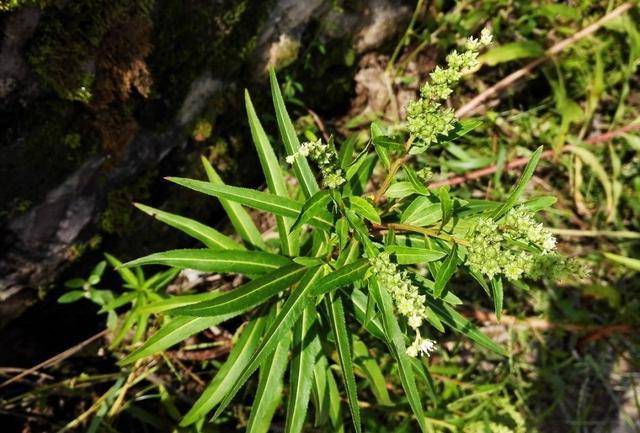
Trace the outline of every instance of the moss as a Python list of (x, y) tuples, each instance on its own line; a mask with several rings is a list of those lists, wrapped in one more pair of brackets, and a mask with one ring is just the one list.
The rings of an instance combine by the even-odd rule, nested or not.
[(52, 0), (0, 0), (0, 12), (6, 12), (23, 7), (28, 7), (37, 6), (41, 8), (48, 6), (52, 3)]
[(111, 191), (107, 196), (106, 209), (101, 213), (99, 225), (104, 232), (111, 234), (116, 234), (122, 236), (130, 232), (133, 213), (137, 211), (131, 202), (147, 200), (150, 196), (150, 187), (157, 178), (157, 170), (151, 170), (144, 175), (140, 177), (133, 183), (122, 188)]
[(83, 0), (66, 2), (61, 6), (50, 7), (41, 19), (41, 23), (31, 43), (28, 57), (30, 65), (42, 83), (54, 90), (61, 98), (88, 103), (91, 99), (95, 75), (94, 57), (104, 37), (112, 26), (131, 16), (148, 15), (155, 0)]

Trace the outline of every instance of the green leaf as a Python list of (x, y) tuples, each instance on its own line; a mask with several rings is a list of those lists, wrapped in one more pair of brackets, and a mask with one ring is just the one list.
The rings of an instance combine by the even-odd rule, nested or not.
[(203, 330), (216, 325), (234, 316), (233, 314), (223, 316), (198, 318), (190, 317), (181, 317), (173, 319), (170, 322), (163, 326), (139, 348), (127, 356), (118, 363), (120, 365), (127, 365), (137, 360), (154, 354), (164, 350)]
[(463, 316), (458, 313), (454, 308), (441, 300), (433, 298), (428, 298), (428, 304), (443, 323), (484, 347), (502, 356), (506, 356), (505, 350), (499, 345), (495, 343), (483, 333), (473, 324)]
[(356, 433), (361, 433), (361, 424), (355, 379), (352, 360), (352, 355), (350, 347), (341, 297), (330, 294), (325, 299), (326, 306), (329, 314), (329, 318), (336, 343), (341, 368), (349, 405)]
[(428, 189), (423, 182), (419, 179), (417, 174), (410, 166), (406, 165), (403, 169), (407, 177), (413, 188), (418, 194), (423, 195), (428, 195), (430, 194)]
[(557, 198), (553, 196), (539, 196), (541, 197), (536, 197), (526, 201), (523, 204), (526, 208), (533, 212), (536, 212), (547, 208), (553, 205), (557, 200)]
[[(271, 193), (281, 197), (289, 198), (287, 188), (276, 156), (265, 132), (258, 118), (247, 90), (245, 90), (245, 102), (251, 133), (267, 183), (268, 188)], [(285, 217), (276, 215), (276, 223), (283, 253), (290, 256), (297, 254), (299, 242), (297, 236), (290, 236), (289, 233), (293, 221)]]
[(250, 416), (247, 427), (247, 433), (267, 433), (270, 428), (273, 416), (282, 399), (283, 381), (283, 377), (287, 367), (288, 355), (290, 343), (290, 338), (287, 334), (278, 344), (275, 350), (267, 358), (260, 368), (259, 381), (257, 390), (251, 408)]
[(346, 197), (348, 198), (350, 204), (350, 208), (357, 213), (368, 220), (378, 224), (382, 222), (375, 208), (370, 202), (365, 199), (361, 197), (355, 196)]
[(428, 197), (421, 196), (414, 199), (401, 215), (400, 222), (404, 224), (412, 225), (421, 227), (431, 225), (441, 220), (442, 216), (442, 209), (440, 203), (434, 202)]
[[(266, 249), (266, 246), (258, 229), (248, 213), (241, 205), (223, 197), (218, 197), (232, 224), (242, 239), (251, 244), (261, 249)], [(202, 162), (210, 182), (201, 182), (205, 184), (220, 186), (225, 186), (223, 181), (210, 163), (206, 158), (202, 157)]]
[(534, 173), (542, 152), (543, 147), (539, 146), (531, 156), (529, 161), (524, 169), (520, 178), (505, 202), (493, 212), (493, 219), (496, 220), (506, 214), (517, 202)]
[(72, 303), (84, 297), (85, 295), (85, 291), (83, 290), (72, 290), (60, 296), (57, 301), (58, 303), (63, 304)]
[(242, 375), (237, 379), (233, 387), (226, 395), (224, 399), (214, 414), (213, 419), (217, 419), (229, 404), (235, 395), (253, 373), (271, 353), (275, 350), (277, 345), (286, 335), (301, 315), (305, 307), (315, 300), (309, 296), (309, 290), (317, 279), (321, 276), (322, 271), (322, 267), (318, 267), (307, 271), (299, 285), (291, 294), (287, 299), (279, 313), (264, 335), (258, 348), (252, 357), (250, 362), (243, 371)]
[(399, 181), (401, 182), (396, 182), (390, 185), (390, 187), (385, 191), (384, 195), (389, 198), (393, 198), (400, 199), (411, 195), (417, 192), (414, 186), (411, 182), (405, 181)]
[[(286, 109), (274, 69), (269, 70), (272, 97), (276, 115), (279, 130), (286, 149), (289, 155), (293, 155), (298, 151), (300, 144), (293, 125)], [(301, 156), (296, 156), (293, 166), (295, 174), (306, 198), (309, 198), (319, 191), (319, 188), (314, 175), (305, 157)]]
[(437, 189), (437, 194), (440, 200), (442, 215), (441, 227), (444, 227), (450, 219), (452, 215), (453, 207), (453, 202), (446, 187), (443, 186)]
[(154, 218), (171, 226), (200, 241), (209, 248), (215, 250), (224, 250), (228, 249), (237, 250), (244, 250), (245, 248), (233, 240), (214, 229), (197, 221), (150, 207), (137, 203), (133, 203), (136, 207)]
[(495, 314), (498, 321), (500, 321), (502, 313), (503, 305), (503, 283), (501, 277), (493, 277), (491, 280), (491, 286), (494, 303)]
[[(303, 206), (300, 202), (287, 198), (268, 193), (245, 188), (236, 187), (225, 185), (215, 185), (205, 182), (190, 179), (178, 178), (167, 178), (171, 181), (193, 190), (217, 197), (237, 202), (253, 208), (292, 218), (296, 218), (301, 211)], [(327, 230), (332, 227), (332, 221), (331, 217), (328, 213), (322, 215), (313, 217), (309, 223), (319, 228)]]
[(377, 362), (370, 354), (365, 344), (354, 335), (352, 339), (353, 343), (354, 360), (356, 364), (360, 366), (365, 376), (378, 403), (383, 406), (391, 406), (393, 405), (388, 392), (385, 378)]
[(253, 353), (258, 346), (260, 338), (265, 329), (266, 316), (259, 316), (251, 320), (241, 332), (240, 337), (233, 347), (226, 361), (219, 369), (217, 373), (194, 404), (181, 421), (180, 426), (186, 426), (194, 423), (202, 418), (217, 405), (230, 390), (235, 382), (249, 362)]
[(372, 141), (374, 145), (375, 150), (380, 160), (385, 168), (388, 169), (390, 166), (389, 150), (379, 141), (386, 139), (380, 126), (375, 122), (373, 122), (370, 127)]
[(640, 271), (640, 260), (624, 256), (606, 252), (602, 253), (606, 258), (627, 268), (636, 271)]
[(353, 289), (351, 292), (351, 299), (356, 319), (362, 326), (365, 329), (372, 335), (382, 341), (386, 341), (382, 324), (377, 317), (367, 317), (367, 313), (368, 307), (371, 303), (371, 290), (368, 295), (358, 289)]
[(289, 258), (269, 253), (257, 251), (239, 251), (233, 250), (219, 251), (204, 249), (182, 249), (156, 253), (134, 260), (123, 265), (127, 267), (146, 265), (165, 265), (185, 269), (192, 269), (204, 272), (235, 273), (254, 275), (269, 272), (291, 263)]
[(312, 394), (312, 398), (315, 409), (315, 417), (314, 426), (317, 427), (324, 424), (329, 418), (330, 407), (328, 386), (327, 377), (327, 372), (329, 368), (326, 356), (322, 355), (318, 358), (313, 369)]
[(436, 297), (440, 297), (446, 285), (454, 273), (457, 268), (458, 263), (457, 244), (453, 244), (450, 254), (440, 267), (436, 276), (434, 287), (434, 294)]
[(434, 261), (438, 260), (445, 256), (445, 252), (438, 250), (425, 248), (396, 245), (390, 245), (385, 247), (385, 250), (395, 255), (397, 263), (402, 265), (411, 264), (415, 264)]
[(130, 269), (122, 268), (122, 262), (110, 254), (104, 253), (107, 260), (120, 276), (129, 286), (131, 288), (137, 288), (140, 283), (134, 273)]
[(370, 266), (368, 260), (362, 258), (361, 260), (348, 264), (334, 271), (318, 280), (310, 291), (312, 296), (316, 296), (328, 293), (336, 289), (349, 285), (355, 281), (363, 278)]
[(544, 48), (534, 41), (523, 41), (510, 43), (493, 48), (484, 54), (480, 56), (479, 61), (492, 66), (502, 63), (524, 58), (539, 57), (544, 55)]
[(352, 162), (355, 146), (358, 141), (358, 135), (350, 135), (343, 143), (339, 150), (338, 157), (339, 166), (342, 170), (346, 170), (351, 163)]
[(398, 368), (402, 385), (410, 405), (422, 432), (427, 432), (432, 429), (427, 424), (421, 401), (421, 397), (416, 386), (414, 373), (409, 356), (406, 353), (406, 348), (404, 340), (404, 335), (401, 331), (393, 310), (393, 306), (391, 298), (386, 289), (380, 286), (374, 278), (372, 278), (369, 286), (379, 305), (382, 312), (385, 339), (391, 351), (393, 356), (398, 361)]
[(324, 190), (318, 192), (306, 201), (301, 210), (291, 229), (291, 232), (305, 224), (313, 218), (327, 213), (327, 205), (331, 202), (331, 196), (329, 191)]
[(302, 316), (294, 326), (293, 337), (292, 357), (289, 378), (289, 392), (286, 415), (285, 433), (301, 433), (307, 412), (311, 389), (314, 378), (314, 368), (317, 357), (321, 350), (321, 343), (313, 327), (316, 317), (315, 305), (310, 304), (304, 310)]
[(265, 302), (269, 299), (296, 282), (301, 278), (306, 269), (296, 264), (291, 264), (256, 279), (230, 291), (227, 291), (220, 295), (212, 299), (182, 307), (173, 311), (172, 314), (202, 317), (209, 316), (217, 316), (222, 314), (235, 313), (240, 313), (252, 308)]

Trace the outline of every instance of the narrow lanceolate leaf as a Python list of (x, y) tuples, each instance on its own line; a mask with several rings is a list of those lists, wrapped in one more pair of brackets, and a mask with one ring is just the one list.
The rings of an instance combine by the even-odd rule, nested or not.
[(358, 289), (351, 290), (351, 299), (356, 319), (362, 326), (365, 329), (373, 336), (381, 340), (386, 342), (384, 332), (383, 326), (379, 319), (375, 315), (372, 317), (367, 317), (367, 312), (371, 297), (372, 298), (371, 289), (367, 295), (362, 291)]
[(416, 172), (409, 166), (404, 166), (403, 169), (409, 181), (416, 192), (421, 195), (428, 195), (430, 194), (428, 189), (425, 185), (419, 178)]
[(134, 203), (136, 207), (149, 215), (169, 225), (200, 241), (210, 249), (219, 250), (233, 249), (238, 250), (246, 249), (235, 241), (216, 230), (208, 226), (197, 221), (137, 203)]
[(186, 426), (194, 423), (202, 418), (215, 407), (230, 390), (237, 379), (250, 361), (252, 355), (259, 344), (260, 338), (264, 331), (266, 319), (266, 316), (260, 316), (251, 320), (243, 330), (238, 340), (232, 349), (226, 361), (220, 368), (214, 378), (205, 389), (193, 406), (187, 413), (182, 420), (180, 426)]
[(421, 196), (413, 200), (401, 215), (400, 222), (402, 223), (421, 227), (431, 225), (441, 220), (442, 216), (442, 209), (440, 204), (436, 202), (432, 202), (429, 197)]
[(380, 217), (377, 212), (374, 206), (370, 202), (365, 199), (361, 197), (355, 196), (349, 196), (348, 199), (350, 204), (350, 208), (357, 213), (366, 219), (375, 223), (380, 223), (381, 221)]
[(336, 343), (342, 373), (348, 400), (350, 410), (355, 430), (357, 433), (361, 433), (361, 424), (355, 379), (353, 368), (352, 356), (341, 297), (330, 294), (325, 300), (328, 312), (332, 330)]
[(231, 401), (235, 395), (253, 373), (276, 348), (277, 344), (284, 338), (301, 315), (306, 306), (314, 302), (315, 298), (309, 296), (309, 290), (322, 273), (322, 268), (318, 267), (307, 271), (299, 285), (291, 294), (284, 304), (281, 310), (262, 338), (260, 345), (254, 354), (251, 360), (235, 383), (233, 388), (228, 392), (216, 411), (212, 419), (218, 418)]
[[(296, 218), (302, 209), (303, 204), (297, 201), (287, 198), (268, 193), (245, 188), (236, 187), (225, 185), (214, 185), (210, 183), (190, 179), (180, 178), (167, 178), (171, 181), (193, 190), (217, 197), (233, 201), (253, 208), (292, 218)], [(319, 228), (327, 230), (332, 227), (332, 221), (331, 216), (327, 213), (312, 218), (309, 223)]]
[(384, 134), (380, 126), (376, 122), (372, 122), (370, 129), (371, 133), (371, 138), (374, 145), (375, 150), (380, 160), (385, 168), (388, 169), (390, 166), (389, 150), (380, 143), (380, 139), (385, 139)]
[(325, 190), (323, 191), (319, 191), (306, 201), (293, 225), (290, 230), (292, 231), (309, 222), (314, 217), (327, 213), (327, 207), (331, 200), (330, 192)]
[(184, 315), (200, 317), (209, 316), (214, 316), (231, 313), (240, 313), (252, 308), (265, 302), (276, 294), (290, 286), (299, 280), (305, 272), (305, 268), (296, 264), (291, 264), (269, 273), (230, 291), (225, 292), (221, 295), (213, 299), (176, 309), (172, 313), (178, 315)]
[(191, 317), (181, 317), (173, 319), (167, 324), (163, 326), (138, 349), (130, 354), (119, 362), (120, 365), (124, 365), (129, 364), (137, 360), (154, 354), (164, 350), (203, 330), (216, 325), (234, 316), (232, 315), (225, 315), (221, 316), (197, 318)]
[(138, 287), (140, 283), (138, 279), (134, 273), (129, 269), (122, 267), (122, 263), (118, 259), (113, 256), (109, 254), (105, 253), (105, 256), (107, 260), (116, 270), (123, 280), (127, 283), (130, 288), (134, 288)]
[(312, 394), (312, 398), (315, 409), (315, 415), (314, 426), (317, 427), (324, 424), (329, 418), (330, 407), (327, 377), (327, 372), (329, 368), (326, 356), (320, 355), (313, 369)]
[(282, 398), (283, 384), (283, 378), (287, 365), (290, 342), (290, 338), (287, 334), (278, 344), (275, 350), (267, 358), (260, 368), (258, 387), (253, 402), (247, 427), (247, 433), (267, 433), (270, 428), (272, 419), (276, 410), (279, 405)]
[(497, 320), (500, 321), (503, 307), (503, 282), (501, 277), (494, 277), (491, 281), (491, 286), (494, 303), (495, 312)]
[(516, 185), (504, 203), (493, 212), (493, 219), (497, 220), (507, 213), (517, 202), (534, 173), (540, 158), (543, 146), (539, 146), (534, 152), (522, 173), (522, 174)]
[[(266, 246), (259, 231), (247, 211), (239, 204), (231, 200), (226, 199), (223, 197), (218, 197), (232, 224), (242, 239), (251, 244), (261, 249), (266, 249)], [(203, 157), (202, 162), (209, 180), (209, 184), (223, 186), (225, 185), (221, 178), (207, 159)]]
[[(292, 122), (286, 108), (274, 70), (270, 69), (269, 73), (272, 96), (279, 130), (286, 149), (289, 155), (295, 154), (299, 148), (299, 141)], [(318, 192), (319, 188), (313, 173), (305, 157), (300, 155), (295, 158), (293, 166), (296, 177), (301, 186), (304, 195), (308, 199)]]
[(505, 350), (499, 345), (494, 342), (472, 323), (456, 311), (453, 307), (439, 299), (432, 298), (428, 298), (428, 304), (441, 321), (446, 325), (457, 331), (484, 347), (502, 356), (506, 356)]
[(440, 259), (446, 255), (446, 253), (442, 251), (434, 249), (396, 245), (390, 245), (385, 247), (385, 250), (395, 255), (398, 264), (414, 264), (434, 261)]
[(153, 302), (143, 306), (140, 311), (147, 314), (156, 314), (167, 311), (172, 310), (189, 305), (200, 303), (212, 300), (226, 293), (216, 289), (215, 291), (199, 293), (195, 294), (170, 296), (170, 297)]
[(365, 376), (376, 399), (380, 405), (386, 406), (390, 406), (393, 404), (391, 400), (386, 386), (387, 384), (384, 376), (376, 360), (370, 355), (366, 345), (354, 335), (353, 338), (353, 349), (356, 365), (360, 367)]
[(156, 253), (134, 260), (123, 265), (127, 267), (146, 265), (165, 265), (185, 269), (192, 269), (204, 272), (239, 273), (253, 275), (269, 272), (291, 263), (290, 258), (264, 252), (252, 251), (219, 251), (204, 249), (183, 249)]
[(442, 186), (437, 190), (437, 194), (440, 200), (441, 205), (442, 215), (441, 227), (444, 227), (452, 216), (453, 206), (453, 202), (446, 187)]
[(436, 297), (440, 297), (446, 285), (453, 275), (458, 266), (457, 244), (453, 244), (450, 254), (440, 267), (438, 271), (435, 279), (434, 290), (434, 294)]
[(332, 272), (318, 281), (311, 290), (311, 294), (315, 296), (324, 294), (348, 285), (359, 279), (363, 278), (370, 265), (367, 259), (363, 259), (344, 266)]
[(301, 433), (307, 412), (311, 388), (314, 377), (314, 368), (317, 357), (321, 350), (321, 344), (313, 326), (316, 317), (315, 306), (311, 304), (304, 309), (302, 316), (294, 326), (293, 337), (292, 357), (289, 378), (289, 385), (290, 389), (287, 406), (287, 414), (285, 428), (285, 433)]
[(382, 313), (385, 339), (394, 357), (398, 363), (398, 368), (402, 385), (412, 410), (423, 433), (433, 430), (427, 424), (421, 401), (421, 397), (416, 386), (415, 377), (410, 358), (406, 353), (406, 348), (404, 340), (404, 335), (401, 330), (393, 311), (393, 307), (391, 298), (386, 289), (380, 286), (375, 279), (372, 279), (369, 286), (379, 305)]
[(640, 271), (640, 260), (624, 256), (606, 252), (602, 254), (608, 259), (630, 269), (636, 271)]
[[(252, 138), (257, 151), (262, 168), (264, 173), (268, 188), (271, 193), (281, 197), (289, 197), (284, 178), (282, 174), (278, 160), (265, 132), (259, 120), (254, 108), (247, 90), (245, 90), (245, 102)], [(289, 256), (296, 255), (299, 243), (297, 236), (290, 236), (289, 233), (293, 221), (282, 216), (276, 216), (276, 223), (281, 243), (282, 252)]]

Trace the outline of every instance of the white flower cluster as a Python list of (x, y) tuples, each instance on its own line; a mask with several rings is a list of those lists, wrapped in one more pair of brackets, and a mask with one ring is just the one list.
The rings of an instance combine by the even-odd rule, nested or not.
[(420, 295), (417, 287), (410, 280), (406, 271), (398, 271), (397, 265), (391, 262), (389, 254), (383, 252), (371, 260), (372, 270), (377, 279), (378, 283), (386, 289), (390, 294), (398, 313), (406, 317), (408, 325), (417, 333), (414, 342), (407, 349), (407, 355), (414, 357), (423, 354), (428, 356), (435, 348), (435, 341), (421, 337), (419, 329), (426, 317), (426, 310), (425, 306), (426, 298), (424, 295)]
[[(505, 217), (498, 221), (488, 218), (480, 218), (469, 237), (467, 263), (471, 269), (492, 278), (501, 273), (511, 280), (519, 280), (524, 275), (531, 275), (538, 256), (551, 254), (555, 249), (556, 241), (554, 237), (542, 224), (535, 221), (531, 212), (522, 206), (510, 210)], [(522, 248), (521, 246), (534, 245), (539, 251), (538, 255)]]
[(425, 150), (432, 143), (436, 143), (439, 135), (446, 135), (454, 128), (455, 115), (453, 109), (444, 107), (443, 103), (453, 91), (453, 86), (467, 73), (476, 69), (479, 64), (477, 60), (480, 48), (489, 45), (493, 39), (488, 29), (483, 29), (479, 40), (472, 37), (466, 41), (465, 50), (459, 53), (455, 50), (446, 57), (447, 68), (436, 67), (430, 75), (430, 79), (421, 89), (421, 98), (415, 101), (411, 101), (407, 106), (407, 121), (409, 131), (421, 141), (415, 144), (412, 153), (417, 153)]
[(333, 190), (345, 182), (342, 171), (338, 166), (337, 156), (335, 150), (328, 144), (323, 144), (321, 138), (314, 142), (303, 142), (295, 153), (286, 157), (286, 163), (293, 164), (298, 156), (309, 157), (316, 162), (322, 174), (324, 186)]

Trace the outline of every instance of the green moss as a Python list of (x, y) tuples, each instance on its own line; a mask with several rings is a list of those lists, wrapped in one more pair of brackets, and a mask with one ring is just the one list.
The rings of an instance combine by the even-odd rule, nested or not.
[(107, 197), (107, 202), (105, 210), (101, 213), (99, 225), (104, 232), (111, 234), (125, 235), (130, 229), (133, 215), (137, 211), (131, 202), (147, 200), (150, 196), (150, 187), (157, 177), (157, 170), (151, 170), (133, 183), (122, 188), (111, 191)]
[(52, 89), (62, 98), (88, 103), (91, 99), (94, 79), (93, 63), (96, 52), (109, 29), (125, 17), (149, 14), (155, 0), (84, 0), (67, 2), (62, 6), (50, 7), (43, 16), (39, 27), (32, 41), (28, 56), (30, 65), (42, 83)]
[(28, 7), (37, 6), (43, 8), (50, 5), (53, 2), (50, 0), (0, 0), (0, 12), (11, 11), (18, 8), (23, 7)]

